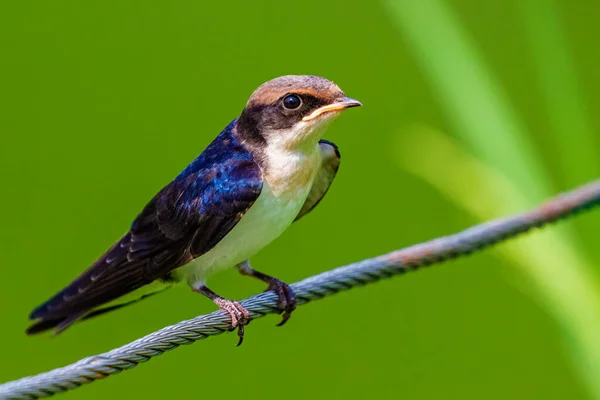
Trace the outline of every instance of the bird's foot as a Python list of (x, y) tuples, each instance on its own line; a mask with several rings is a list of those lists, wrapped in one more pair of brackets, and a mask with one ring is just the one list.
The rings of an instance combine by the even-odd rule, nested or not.
[(218, 307), (222, 310), (228, 313), (231, 319), (231, 331), (235, 330), (237, 326), (239, 340), (236, 346), (238, 346), (242, 344), (244, 336), (244, 327), (249, 324), (250, 320), (250, 314), (247, 309), (242, 306), (239, 302), (225, 299), (220, 297), (213, 300)]
[(231, 324), (230, 331), (235, 330), (237, 326), (239, 340), (236, 346), (238, 346), (242, 344), (244, 336), (244, 327), (250, 323), (250, 314), (247, 309), (242, 306), (239, 302), (223, 298), (215, 293), (202, 282), (198, 282), (192, 286), (193, 290), (209, 298), (222, 310), (228, 313), (231, 319)]
[(282, 320), (277, 326), (283, 326), (289, 319), (292, 312), (296, 309), (297, 303), (295, 293), (289, 285), (276, 278), (270, 276), (255, 270), (251, 267), (249, 261), (245, 260), (237, 265), (238, 270), (242, 275), (251, 276), (269, 284), (268, 287), (265, 291), (274, 291), (278, 297), (278, 304), (279, 314), (283, 313)]
[(281, 322), (276, 325), (278, 326), (282, 326), (288, 321), (290, 317), (292, 312), (296, 309), (297, 303), (295, 294), (292, 288), (287, 284), (276, 278), (271, 278), (269, 285), (266, 291), (272, 290), (277, 294), (278, 298), (278, 306), (280, 313), (284, 313), (283, 314)]

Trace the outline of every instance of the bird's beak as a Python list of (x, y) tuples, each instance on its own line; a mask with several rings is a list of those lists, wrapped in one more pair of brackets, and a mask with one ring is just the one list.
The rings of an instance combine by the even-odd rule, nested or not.
[(339, 112), (348, 108), (362, 106), (362, 103), (357, 100), (347, 97), (343, 97), (343, 98), (334, 102), (334, 103), (323, 106), (315, 110), (311, 113), (305, 116), (301, 121), (310, 121), (314, 119), (323, 114), (331, 112)]

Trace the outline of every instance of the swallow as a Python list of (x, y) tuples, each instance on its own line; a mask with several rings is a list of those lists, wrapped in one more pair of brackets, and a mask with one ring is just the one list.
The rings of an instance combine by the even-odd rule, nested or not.
[(230, 330), (238, 329), (239, 345), (244, 338), (244, 327), (249, 321), (249, 312), (236, 301), (225, 299), (207, 287), (206, 280), (212, 274), (223, 269), (236, 267), (240, 273), (264, 281), (277, 295), (283, 325), (296, 307), (296, 299), (292, 289), (281, 280), (255, 270), (250, 266), (249, 259), (283, 233), (289, 226), (312, 210), (328, 191), (340, 165), (340, 154), (336, 145), (321, 138), (327, 127), (343, 110), (362, 105), (358, 100), (347, 97), (337, 85), (321, 76), (291, 75), (276, 78), (261, 85), (252, 94), (239, 117), (233, 120), (189, 166), (154, 196), (132, 223), (128, 232), (70, 284), (32, 312), (29, 319), (36, 321), (25, 332), (33, 334), (52, 329), (58, 334), (74, 323), (120, 308), (161, 291), (179, 282), (186, 282), (192, 290), (209, 298), (232, 318)]

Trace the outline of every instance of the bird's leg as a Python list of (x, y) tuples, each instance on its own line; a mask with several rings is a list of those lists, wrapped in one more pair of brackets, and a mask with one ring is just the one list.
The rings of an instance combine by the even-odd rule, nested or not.
[(297, 303), (295, 294), (290, 286), (278, 279), (255, 270), (251, 267), (249, 261), (247, 260), (237, 265), (238, 270), (242, 275), (249, 276), (259, 279), (269, 285), (266, 291), (272, 290), (277, 294), (279, 303), (278, 302), (279, 311), (283, 314), (281, 322), (276, 326), (281, 326), (285, 324), (290, 317), (292, 312), (295, 310)]
[(244, 336), (244, 326), (250, 322), (250, 315), (247, 309), (244, 308), (239, 302), (226, 299), (218, 295), (202, 283), (193, 286), (192, 289), (196, 292), (200, 293), (212, 300), (220, 309), (228, 313), (231, 318), (231, 330), (234, 330), (237, 326), (239, 339), (237, 346), (242, 344)]

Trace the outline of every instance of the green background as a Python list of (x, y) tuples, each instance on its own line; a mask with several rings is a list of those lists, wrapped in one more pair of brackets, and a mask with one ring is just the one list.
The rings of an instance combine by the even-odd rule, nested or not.
[[(459, 135), (401, 30), (393, 23), (391, 9), (375, 1), (222, 2), (186, 1), (91, 1), (35, 0), (0, 4), (0, 254), (0, 383), (51, 369), (124, 344), (162, 327), (215, 309), (212, 303), (182, 286), (107, 316), (76, 325), (58, 337), (25, 337), (28, 312), (70, 281), (118, 238), (148, 199), (191, 161), (242, 108), (255, 86), (283, 74), (317, 74), (333, 80), (350, 96), (362, 101), (365, 107), (348, 111), (333, 124), (325, 136), (339, 145), (344, 161), (331, 191), (317, 209), (252, 260), (255, 267), (290, 283), (325, 270), (465, 228), (479, 221), (447, 200), (434, 187), (401, 169), (396, 143), (406, 127), (424, 123), (455, 138)], [(120, 398), (315, 398), (539, 398), (551, 399), (588, 398), (586, 389), (570, 362), (556, 321), (534, 300), (518, 266), (490, 251), (342, 294), (300, 308), (284, 328), (275, 328), (278, 317), (271, 316), (250, 324), (243, 347), (235, 348), (236, 335), (228, 334), (176, 350), (135, 369), (79, 389), (62, 397), (93, 399)], [(580, 177), (565, 176), (556, 160), (561, 150), (548, 138), (551, 122), (516, 1), (455, 0), (447, 2), (479, 49), (529, 131), (556, 193), (596, 177), (594, 170), (584, 170)], [(600, 83), (598, 43), (600, 6), (593, 0), (552, 2), (558, 11), (594, 136), (599, 131)], [(229, 270), (212, 278), (210, 287), (226, 297), (242, 298), (265, 289), (263, 285)], [(594, 266), (600, 259), (597, 211), (569, 223)], [(567, 143), (572, 134), (562, 131)]]

